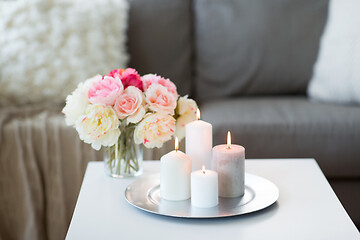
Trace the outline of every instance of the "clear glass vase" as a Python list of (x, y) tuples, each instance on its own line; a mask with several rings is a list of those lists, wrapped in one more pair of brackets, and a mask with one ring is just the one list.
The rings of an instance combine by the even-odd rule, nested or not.
[(134, 135), (135, 125), (129, 125), (127, 126), (120, 126), (121, 133), (117, 143), (111, 147), (107, 147), (104, 152), (104, 164), (106, 173), (110, 176), (117, 178), (132, 177), (141, 175), (143, 171), (142, 167), (143, 159), (142, 146), (135, 143), (134, 139)]

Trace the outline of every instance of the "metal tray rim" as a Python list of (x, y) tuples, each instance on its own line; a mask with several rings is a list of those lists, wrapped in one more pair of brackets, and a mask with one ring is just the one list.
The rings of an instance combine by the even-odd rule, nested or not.
[(275, 184), (265, 178), (249, 173), (245, 173), (245, 193), (243, 197), (237, 198), (219, 198), (219, 205), (213, 208), (197, 208), (191, 205), (190, 199), (183, 201), (167, 201), (160, 198), (157, 188), (160, 186), (160, 174), (154, 174), (140, 178), (128, 186), (125, 191), (125, 198), (128, 203), (137, 208), (144, 211), (155, 214), (165, 216), (181, 218), (219, 218), (236, 216), (259, 211), (268, 207), (277, 201), (279, 194), (279, 190)]

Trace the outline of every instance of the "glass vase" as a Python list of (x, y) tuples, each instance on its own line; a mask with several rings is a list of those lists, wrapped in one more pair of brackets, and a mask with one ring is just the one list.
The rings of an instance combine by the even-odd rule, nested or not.
[(107, 147), (104, 152), (104, 162), (105, 170), (108, 175), (112, 177), (119, 178), (132, 177), (141, 175), (143, 171), (142, 166), (143, 161), (142, 146), (135, 143), (134, 139), (134, 135), (135, 125), (130, 125), (126, 126), (120, 126), (121, 133), (117, 143), (111, 147)]

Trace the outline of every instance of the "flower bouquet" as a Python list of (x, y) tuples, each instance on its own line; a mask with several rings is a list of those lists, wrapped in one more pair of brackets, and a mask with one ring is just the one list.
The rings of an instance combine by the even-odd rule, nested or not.
[(163, 143), (169, 140), (175, 135), (181, 140), (185, 135), (185, 125), (196, 119), (196, 102), (186, 96), (179, 97), (175, 84), (170, 80), (154, 74), (140, 76), (134, 68), (115, 69), (105, 76), (97, 75), (79, 84), (75, 90), (66, 99), (66, 104), (63, 111), (67, 125), (74, 126), (79, 134), (80, 139), (89, 144), (96, 150), (105, 147), (104, 156), (105, 167), (109, 175), (119, 177), (138, 175), (142, 173), (142, 157), (141, 144), (148, 148), (162, 147)]

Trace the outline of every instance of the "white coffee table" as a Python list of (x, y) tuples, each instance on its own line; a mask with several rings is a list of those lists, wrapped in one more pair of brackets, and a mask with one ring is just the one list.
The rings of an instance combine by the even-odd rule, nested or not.
[[(114, 179), (105, 175), (102, 162), (93, 162), (89, 163), (66, 239), (121, 239), (125, 240), (140, 239), (180, 239), (184, 240), (199, 239), (285, 239), (360, 239), (360, 234), (337, 198), (314, 159), (265, 159), (263, 160), (246, 160), (246, 172), (252, 173), (267, 178), (278, 186), (280, 192), (280, 196), (277, 202), (268, 208), (255, 213), (233, 217), (217, 219), (183, 219), (160, 216), (142, 211), (128, 204), (124, 196), (124, 191), (127, 186), (136, 179)], [(159, 171), (160, 166), (158, 161), (145, 161), (144, 166), (144, 175), (155, 173)]]

